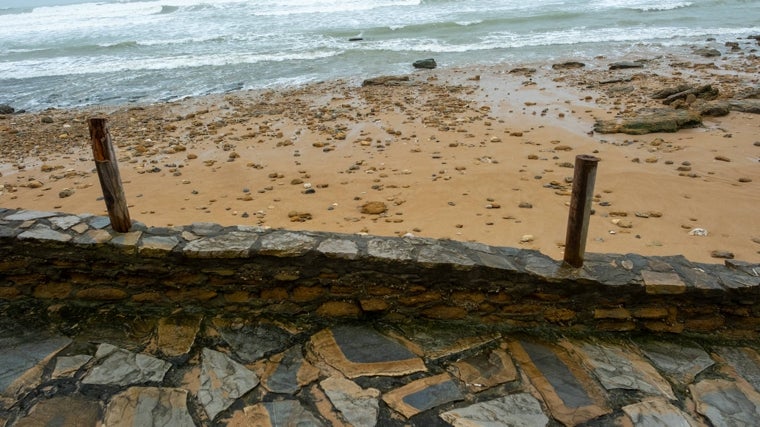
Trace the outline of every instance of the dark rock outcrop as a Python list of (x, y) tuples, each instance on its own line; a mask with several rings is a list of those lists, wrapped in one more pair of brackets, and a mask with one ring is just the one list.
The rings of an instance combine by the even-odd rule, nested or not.
[(412, 64), (414, 68), (423, 69), (433, 69), (437, 67), (437, 64), (435, 60), (436, 59), (430, 58), (426, 59), (418, 60)]
[(363, 80), (362, 86), (388, 86), (399, 85), (410, 80), (408, 76), (381, 76), (379, 77), (371, 78)]
[(609, 69), (612, 70), (626, 69), (639, 68), (643, 68), (644, 66), (643, 62), (637, 61), (619, 61), (621, 62), (616, 62), (609, 64)]
[(595, 123), (594, 130), (599, 133), (622, 133), (636, 135), (640, 135), (658, 132), (675, 132), (683, 128), (691, 128), (700, 126), (702, 123), (701, 117), (698, 113), (687, 110), (659, 109), (649, 109), (641, 112), (636, 116), (619, 120), (600, 120)]
[(553, 69), (558, 70), (577, 69), (585, 67), (585, 64), (580, 62), (574, 61), (570, 61), (562, 63), (554, 64), (552, 66)]
[(15, 109), (9, 105), (5, 104), (0, 104), (0, 114), (13, 114), (15, 111)]

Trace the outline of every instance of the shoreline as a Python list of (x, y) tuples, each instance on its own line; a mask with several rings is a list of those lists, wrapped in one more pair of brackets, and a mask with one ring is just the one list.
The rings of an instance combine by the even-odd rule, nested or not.
[[(0, 207), (102, 214), (105, 210), (89, 147), (86, 117), (103, 114), (108, 117), (132, 218), (153, 227), (208, 222), (226, 225), (258, 225), (286, 229), (440, 238), (535, 249), (557, 260), (562, 258), (572, 168), (567, 167), (577, 154), (594, 154), (602, 159), (597, 174), (594, 206), (586, 252), (685, 256), (692, 261), (719, 263), (710, 253), (715, 250), (732, 252), (738, 260), (760, 262), (760, 221), (755, 212), (760, 196), (759, 152), (757, 114), (734, 112), (722, 117), (703, 117), (703, 127), (643, 135), (593, 133), (594, 121), (629, 115), (644, 108), (662, 107), (661, 101), (649, 98), (654, 89), (685, 83), (716, 85), (721, 99), (757, 85), (758, 57), (742, 53), (715, 58), (665, 56), (645, 61), (643, 68), (608, 71), (608, 60), (599, 57), (581, 68), (553, 69), (551, 63), (516, 72), (522, 67), (495, 66), (418, 71), (408, 75), (409, 81), (391, 85), (358, 87), (346, 81), (323, 82), (281, 91), (245, 91), (142, 106), (98, 107), (7, 115), (0, 118), (0, 135), (10, 143), (0, 151)], [(695, 227), (708, 230), (707, 237), (688, 235)], [(378, 202), (375, 210), (361, 208), (368, 202)]]

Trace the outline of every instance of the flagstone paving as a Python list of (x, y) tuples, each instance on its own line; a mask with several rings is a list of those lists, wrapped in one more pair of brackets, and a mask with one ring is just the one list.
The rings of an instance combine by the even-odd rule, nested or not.
[[(181, 426), (564, 426), (753, 426), (760, 421), (760, 343), (654, 335), (563, 336), (556, 331), (549, 334), (482, 331), (456, 324), (419, 321), (397, 324), (382, 321), (326, 324), (271, 318), (239, 318), (228, 314), (204, 315), (176, 310), (165, 315), (127, 317), (118, 313), (82, 313), (83, 317), (51, 324), (0, 317), (0, 427), (35, 426)], [(102, 324), (105, 318), (115, 319), (112, 326)]]

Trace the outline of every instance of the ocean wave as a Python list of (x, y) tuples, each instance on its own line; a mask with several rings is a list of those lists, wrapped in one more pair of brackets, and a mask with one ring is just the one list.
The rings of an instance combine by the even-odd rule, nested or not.
[(16, 15), (32, 13), (34, 9), (35, 8), (16, 8), (10, 7), (12, 8), (0, 8), (0, 16), (5, 15)]
[(163, 5), (162, 4), (161, 9), (158, 13), (159, 14), (170, 14), (175, 12), (179, 10), (179, 6), (173, 6)]
[(656, 12), (674, 10), (694, 6), (694, 2), (687, 1), (657, 0), (602, 0), (596, 3), (596, 8), (601, 9), (617, 9), (632, 10), (642, 12)]

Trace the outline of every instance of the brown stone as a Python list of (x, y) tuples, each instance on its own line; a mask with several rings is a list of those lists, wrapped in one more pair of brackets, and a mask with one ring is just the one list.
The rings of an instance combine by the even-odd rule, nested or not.
[(464, 319), (467, 315), (467, 310), (460, 307), (456, 307), (446, 306), (439, 305), (434, 307), (429, 308), (423, 311), (422, 314), (425, 317), (433, 319), (448, 320)]
[(319, 316), (336, 318), (334, 317), (347, 318), (359, 318), (361, 314), (361, 310), (354, 302), (334, 301), (328, 301), (323, 304), (317, 309), (316, 314)]
[(506, 352), (502, 349), (495, 349), (455, 362), (450, 366), (450, 370), (458, 379), (464, 383), (468, 391), (475, 393), (494, 387), (507, 382), (515, 381), (517, 378), (517, 372), (512, 360)]
[(667, 308), (657, 307), (646, 307), (644, 308), (638, 308), (633, 310), (633, 317), (641, 319), (661, 319), (669, 317), (669, 311)]
[(481, 303), (485, 301), (486, 297), (483, 293), (477, 292), (470, 292), (458, 291), (451, 294), (450, 301), (455, 305), (460, 306), (466, 308), (475, 308)]
[(156, 345), (163, 355), (170, 357), (177, 357), (187, 354), (191, 349), (201, 325), (202, 316), (194, 315), (179, 314), (169, 317), (160, 319), (157, 326)]
[(564, 323), (572, 321), (576, 318), (576, 313), (572, 310), (561, 308), (551, 308), (546, 310), (544, 314), (544, 318), (548, 321), (552, 323)]
[(232, 293), (226, 294), (224, 296), (225, 301), (229, 303), (244, 303), (250, 301), (250, 293), (246, 291), (237, 291)]
[(287, 300), (289, 296), (287, 289), (281, 288), (272, 288), (268, 289), (265, 289), (261, 291), (260, 299), (267, 301), (282, 301)]
[(20, 293), (17, 288), (11, 287), (0, 287), (0, 299), (11, 300), (9, 299), (14, 299), (20, 295)]
[(120, 289), (104, 287), (102, 288), (90, 288), (79, 290), (76, 294), (76, 298), (81, 299), (103, 301), (108, 301), (121, 300), (127, 298), (128, 294), (124, 291)]
[(390, 287), (384, 286), (371, 286), (367, 287), (367, 294), (374, 296), (386, 296), (399, 293), (398, 291)]
[(606, 319), (627, 320), (631, 318), (631, 314), (629, 310), (621, 307), (616, 308), (602, 308), (594, 310), (594, 319)]
[(399, 298), (399, 304), (406, 306), (417, 306), (433, 302), (437, 302), (441, 300), (442, 297), (440, 293), (434, 291), (430, 291), (417, 295), (415, 295)]
[(361, 212), (365, 214), (378, 215), (387, 212), (387, 205), (383, 202), (371, 201), (364, 204), (361, 208)]
[(309, 302), (318, 299), (326, 293), (325, 289), (321, 287), (305, 287), (301, 286), (293, 289), (291, 300), (297, 303)]
[(34, 290), (33, 294), (35, 298), (46, 299), (62, 299), (68, 297), (72, 290), (71, 284), (67, 283), (47, 283), (36, 286)]
[(132, 301), (137, 302), (158, 302), (163, 300), (163, 295), (157, 292), (144, 292), (132, 296)]
[(716, 332), (720, 329), (725, 326), (725, 318), (718, 316), (709, 317), (700, 319), (687, 319), (683, 324), (684, 329), (690, 332), (694, 331), (699, 332)]
[(684, 329), (684, 325), (680, 323), (669, 323), (661, 321), (648, 321), (643, 323), (644, 328), (651, 331), (656, 332), (682, 333)]
[(388, 310), (389, 306), (385, 300), (378, 298), (373, 298), (371, 299), (364, 299), (360, 300), (360, 305), (362, 310), (366, 312), (380, 312)]
[(647, 294), (680, 294), (686, 292), (686, 284), (683, 282), (678, 274), (673, 272), (658, 272), (646, 270), (642, 270), (641, 274)]

